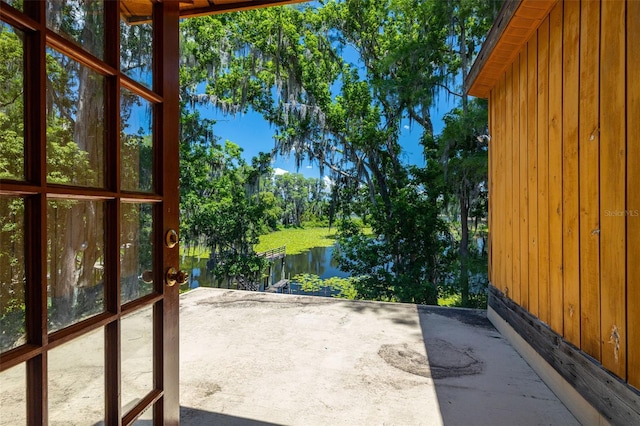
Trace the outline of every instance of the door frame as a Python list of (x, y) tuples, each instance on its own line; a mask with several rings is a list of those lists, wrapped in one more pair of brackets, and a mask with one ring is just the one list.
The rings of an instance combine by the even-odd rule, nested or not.
[[(25, 181), (0, 181), (0, 194), (23, 197), (25, 201), (25, 267), (26, 343), (0, 355), (0, 372), (21, 364), (26, 368), (26, 418), (29, 425), (48, 424), (48, 351), (95, 330), (104, 329), (105, 424), (130, 424), (145, 410), (153, 404), (154, 424), (179, 424), (179, 285), (165, 286), (164, 277), (168, 269), (179, 264), (179, 247), (168, 248), (164, 243), (164, 235), (169, 229), (179, 230), (179, 0), (168, 0), (153, 3), (153, 90), (148, 92), (134, 83), (119, 70), (119, 51), (108, 45), (117, 39), (115, 46), (119, 46), (119, 2), (104, 1), (105, 51), (104, 60), (98, 60), (47, 28), (45, 3), (38, 0), (25, 0), (22, 13), (4, 3), (0, 3), (0, 17), (2, 21), (24, 32), (24, 106)], [(52, 47), (105, 76), (105, 166), (117, 170), (106, 174), (105, 189), (55, 186), (47, 183), (46, 126), (46, 78), (45, 60), (47, 47)], [(104, 312), (52, 333), (48, 333), (47, 298), (47, 199), (51, 197), (105, 200), (105, 251)], [(120, 87), (141, 91), (147, 99), (154, 98), (154, 170), (155, 192), (147, 197), (121, 193), (117, 174), (120, 169), (119, 146), (119, 107)], [(119, 234), (120, 199), (131, 198), (154, 202), (154, 293), (122, 307), (120, 301)], [(128, 413), (122, 413), (120, 397), (121, 369), (120, 319), (144, 306), (153, 306), (153, 390)]]

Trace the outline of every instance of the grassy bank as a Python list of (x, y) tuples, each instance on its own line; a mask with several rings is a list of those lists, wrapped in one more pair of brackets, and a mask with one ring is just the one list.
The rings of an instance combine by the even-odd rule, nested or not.
[(321, 227), (319, 228), (288, 228), (260, 236), (260, 242), (253, 247), (256, 252), (261, 252), (277, 248), (282, 246), (286, 246), (286, 254), (298, 254), (315, 247), (327, 247), (332, 246), (335, 242), (336, 228)]

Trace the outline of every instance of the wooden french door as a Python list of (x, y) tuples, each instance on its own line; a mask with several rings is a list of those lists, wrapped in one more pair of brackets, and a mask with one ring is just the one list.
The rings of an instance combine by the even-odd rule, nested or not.
[[(178, 385), (178, 283), (166, 273), (178, 263), (178, 198), (179, 116), (178, 93), (178, 1), (141, 0), (0, 0), (0, 425), (178, 424), (179, 420)], [(140, 16), (135, 10), (152, 10), (151, 16)]]

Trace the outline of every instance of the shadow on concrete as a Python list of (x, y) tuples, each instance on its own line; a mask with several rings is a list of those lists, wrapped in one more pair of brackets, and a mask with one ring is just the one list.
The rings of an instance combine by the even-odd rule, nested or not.
[[(202, 289), (185, 294), (181, 300), (181, 343), (183, 347), (181, 383), (182, 396), (195, 408), (182, 407), (182, 425), (264, 425), (284, 423), (295, 425), (320, 424), (347, 424), (357, 426), (373, 424), (478, 425), (575, 425), (575, 420), (486, 318), (486, 312), (481, 310), (375, 302), (352, 301), (313, 297)], [(263, 404), (252, 403), (267, 394), (285, 395)], [(241, 417), (221, 414), (215, 411), (233, 413)], [(221, 394), (212, 398), (212, 389)], [(224, 325), (212, 329), (211, 324)]]
[[(485, 310), (428, 306), (418, 306), (419, 320), (426, 352), (429, 372), (434, 384), (443, 425), (471, 424), (478, 425), (537, 425), (541, 424), (576, 425), (576, 420), (526, 363), (499, 333), (487, 318)], [(437, 315), (440, 328), (434, 329), (433, 324)]]
[[(180, 412), (181, 416), (180, 421), (182, 426), (203, 426), (214, 425), (237, 426), (280, 426), (278, 424), (223, 414), (214, 412), (210, 412), (190, 407), (180, 406)], [(153, 420), (138, 420), (132, 424), (139, 426), (153, 425)]]
[(188, 426), (220, 425), (235, 426), (279, 426), (275, 423), (272, 423), (218, 413), (205, 411), (194, 408), (181, 406), (181, 426)]

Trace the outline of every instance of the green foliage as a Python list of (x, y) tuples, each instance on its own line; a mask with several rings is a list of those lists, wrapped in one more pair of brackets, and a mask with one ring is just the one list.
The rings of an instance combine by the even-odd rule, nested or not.
[(353, 300), (357, 298), (358, 294), (356, 288), (356, 283), (361, 279), (358, 277), (347, 277), (349, 278), (332, 277), (324, 280), (314, 274), (298, 274), (292, 278), (293, 281), (300, 284), (303, 291), (311, 293), (319, 293), (323, 288), (327, 288), (338, 293), (334, 297)]
[(258, 283), (263, 277), (263, 272), (269, 263), (267, 259), (251, 254), (248, 255), (235, 252), (225, 252), (219, 254), (213, 272), (217, 280), (221, 282), (227, 279), (239, 280), (243, 280), (249, 283)]
[(432, 180), (426, 172), (414, 170), (415, 174), (403, 188), (398, 189), (391, 202), (391, 215), (386, 215), (380, 211), (373, 211), (371, 222), (375, 238), (365, 236), (349, 219), (339, 223), (339, 248), (336, 255), (341, 269), (362, 278), (356, 285), (359, 297), (365, 299), (433, 304), (437, 301), (437, 290), (444, 277), (442, 262), (448, 239), (447, 229), (444, 223), (439, 217), (439, 204), (435, 185), (427, 186), (427, 179)]
[[(316, 161), (322, 174), (328, 168), (332, 178), (331, 197), (328, 202), (311, 195), (310, 187), (294, 175), (278, 176), (274, 182), (264, 182), (265, 190), (277, 190), (275, 199), (281, 199), (280, 210), (271, 209), (268, 223), (272, 228), (274, 215), (280, 212), (283, 224), (299, 226), (307, 220), (341, 221), (338, 255), (343, 269), (362, 278), (356, 285), (359, 297), (435, 304), (437, 291), (447, 285), (447, 272), (456, 260), (454, 242), (442, 214), (451, 203), (453, 181), (477, 181), (487, 163), (481, 151), (470, 154), (468, 146), (443, 142), (448, 137), (434, 138), (429, 108), (442, 88), (453, 94), (461, 90), (453, 84), (463, 79), (497, 8), (494, 1), (484, 0), (421, 1), (413, 0), (353, 0), (327, 2), (317, 7), (302, 6), (270, 9), (193, 19), (182, 24), (185, 65), (183, 69), (183, 97), (193, 105), (211, 105), (230, 115), (253, 109), (274, 125), (276, 147), (271, 154), (294, 155), (298, 166), (304, 161)], [(403, 154), (398, 141), (403, 121), (408, 119), (422, 128), (427, 167), (410, 169), (402, 160)], [(355, 216), (371, 227), (374, 238), (368, 238), (348, 223)], [(346, 48), (355, 52), (356, 60), (349, 64), (340, 55)], [(477, 201), (470, 208), (480, 218), (487, 206)], [(445, 145), (461, 155), (446, 156), (446, 163), (440, 160)], [(467, 98), (462, 96), (463, 112), (467, 115)], [(467, 241), (458, 243), (461, 250), (468, 247)], [(451, 113), (449, 128), (457, 120)], [(464, 229), (457, 233), (464, 240)]]
[(181, 161), (180, 189), (181, 193), (181, 233), (186, 249), (203, 245), (209, 248), (210, 265), (219, 282), (226, 279), (252, 283), (260, 282), (266, 261), (254, 254), (253, 247), (260, 233), (272, 222), (276, 203), (274, 198), (264, 194), (259, 189), (260, 180), (271, 173), (267, 157), (256, 158), (251, 166), (243, 160), (241, 148), (232, 142), (219, 143), (212, 137), (213, 121), (201, 120), (198, 112), (183, 108), (182, 116)]
[(487, 133), (487, 106), (485, 101), (475, 99), (468, 103), (466, 108), (457, 108), (444, 116), (445, 127), (431, 147), (425, 144), (426, 152), (442, 165), (445, 205), (448, 206), (450, 226), (457, 237), (455, 241), (458, 255), (449, 266), (450, 273), (443, 292), (455, 291), (461, 293), (461, 305), (471, 307), (486, 304), (487, 268), (487, 257), (483, 250), (473, 250), (470, 240), (469, 218), (476, 223), (476, 232), (479, 237), (487, 236), (483, 229), (477, 229), (477, 224), (486, 218), (488, 194), (487, 187), (488, 138)]
[(315, 247), (329, 247), (335, 244), (336, 240), (336, 229), (312, 227), (314, 228), (288, 228), (266, 234), (259, 237), (259, 243), (254, 246), (255, 252), (262, 252), (277, 248), (282, 246), (286, 246), (286, 253), (292, 255), (301, 253)]
[(12, 347), (19, 338), (24, 335), (26, 327), (25, 318), (25, 305), (26, 287), (24, 242), (24, 201), (19, 198), (0, 197), (0, 349)]
[(305, 178), (302, 174), (294, 173), (286, 173), (274, 176), (270, 182), (265, 182), (264, 188), (274, 194), (274, 197), (278, 204), (280, 213), (279, 224), (286, 226), (301, 226), (303, 222), (321, 222), (328, 219), (328, 193), (326, 190), (324, 180), (315, 178)]
[(5, 24), (0, 23), (0, 54), (3, 64), (0, 68), (0, 153), (0, 179), (22, 179), (24, 172), (24, 120), (23, 65), (24, 61), (23, 54), (23, 46), (20, 33), (9, 29)]
[(73, 135), (68, 126), (66, 120), (56, 117), (52, 117), (48, 120), (47, 133), (47, 180), (52, 183), (70, 184), (74, 182), (76, 176), (80, 175), (84, 177), (93, 173), (88, 159), (88, 153), (80, 149), (77, 144), (73, 140)]

